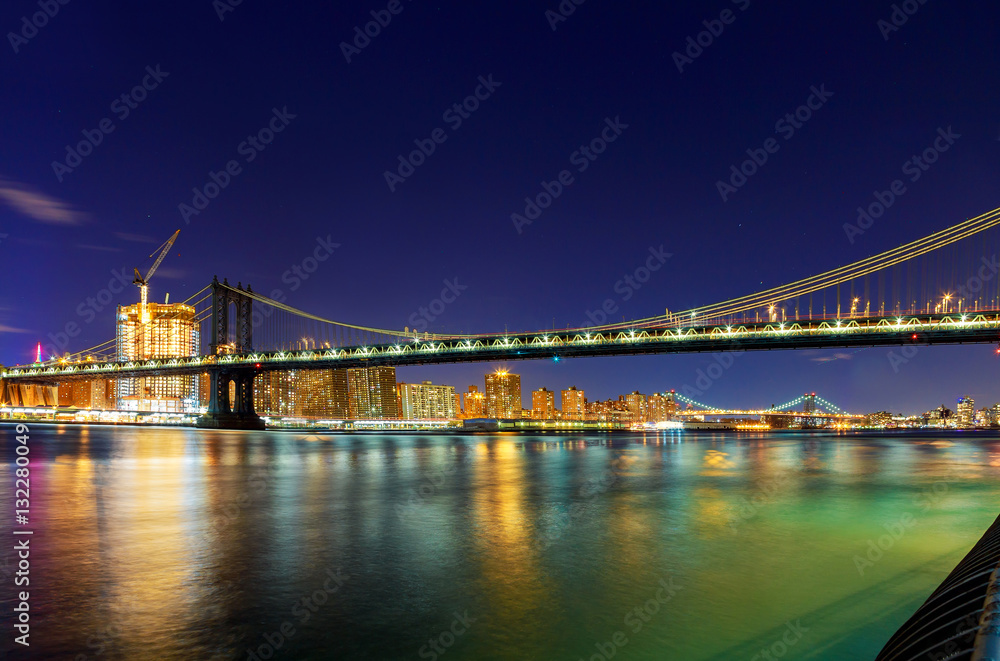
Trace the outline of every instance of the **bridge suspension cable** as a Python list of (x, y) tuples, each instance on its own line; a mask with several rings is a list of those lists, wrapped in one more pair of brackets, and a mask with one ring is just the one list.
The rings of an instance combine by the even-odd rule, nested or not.
[(680, 401), (684, 403), (703, 410), (722, 410), (717, 407), (706, 405), (696, 401), (681, 394), (675, 393), (675, 398)]
[[(117, 348), (118, 338), (116, 337), (89, 348), (71, 354), (67, 354), (61, 357), (56, 356), (40, 364), (47, 365), (57, 364), (61, 362), (68, 362), (72, 363), (90, 360), (98, 361), (117, 358)], [(195, 321), (202, 322), (210, 311), (210, 307), (197, 312), (197, 307), (209, 299), (212, 295), (208, 291), (210, 287), (206, 286), (178, 304), (187, 305), (196, 309)]]
[[(705, 320), (711, 318), (720, 318), (792, 299), (846, 283), (940, 249), (996, 226), (1000, 225), (1000, 208), (998, 208), (922, 238), (855, 262), (787, 284), (705, 306), (697, 307), (674, 313), (592, 326), (567, 328), (565, 332), (595, 332), (643, 327), (657, 327), (682, 323), (687, 319)], [(482, 337), (503, 335), (502, 333), (489, 333), (478, 335)], [(467, 337), (462, 335), (449, 335), (445, 337)]]
[(772, 410), (781, 411), (790, 409), (804, 401), (804, 396), (799, 396), (799, 397), (791, 401), (781, 405), (771, 407)]
[[(262, 295), (256, 292), (244, 290), (239, 290), (228, 285), (222, 285), (228, 289), (248, 296), (257, 301), (297, 316), (319, 322), (356, 330), (386, 335), (402, 337), (413, 336), (415, 333), (408, 333), (402, 330), (392, 330), (353, 324), (327, 319), (298, 309)], [(432, 333), (429, 337), (436, 337)]]
[(682, 316), (689, 313), (711, 316), (723, 316), (755, 308), (767, 303), (793, 298), (854, 279), (941, 248), (1000, 224), (1000, 207), (985, 214), (912, 242), (870, 257), (808, 278), (760, 292), (699, 308), (694, 308), (677, 314)]

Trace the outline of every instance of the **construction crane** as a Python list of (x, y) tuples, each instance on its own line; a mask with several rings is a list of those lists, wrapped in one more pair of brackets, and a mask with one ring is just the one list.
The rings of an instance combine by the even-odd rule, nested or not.
[[(132, 282), (140, 288), (140, 318), (142, 324), (146, 324), (150, 321), (150, 317), (147, 306), (148, 290), (148, 282), (163, 260), (175, 241), (180, 231), (179, 228), (167, 241), (158, 248), (160, 252), (154, 263), (143, 278), (138, 269), (134, 269), (135, 278)], [(151, 257), (156, 254), (156, 250), (149, 256)]]

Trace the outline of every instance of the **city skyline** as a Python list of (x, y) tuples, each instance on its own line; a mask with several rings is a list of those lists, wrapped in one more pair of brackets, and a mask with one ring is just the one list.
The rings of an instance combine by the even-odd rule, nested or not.
[[(696, 57), (684, 53), (719, 13), (697, 5), (677, 8), (582, 6), (554, 26), (535, 8), (504, 6), (480, 13), (468, 7), (443, 12), (409, 4), (373, 43), (346, 59), (342, 44), (368, 10), (318, 9), (315, 20), (296, 22), (281, 34), (259, 29), (275, 22), (278, 10), (244, 5), (220, 18), (205, 3), (179, 2), (157, 14), (155, 29), (141, 43), (120, 35), (154, 27), (139, 9), (97, 10), (85, 31), (66, 8), (3, 63), (12, 94), (26, 101), (11, 108), (11, 127), (0, 162), (0, 251), (10, 272), (28, 276), (0, 293), (0, 364), (30, 363), (36, 340), (75, 351), (105, 340), (115, 305), (134, 305), (133, 268), (179, 226), (183, 231), (150, 285), (150, 301), (182, 300), (216, 275), (282, 293), (297, 306), (332, 318), (436, 333), (556, 327), (663, 314), (809, 276), (925, 235), (996, 206), (990, 183), (998, 177), (996, 120), (983, 105), (956, 94), (948, 77), (926, 73), (961, 71), (970, 80), (988, 80), (996, 44), (986, 39), (979, 49), (913, 49), (908, 44), (934, 42), (940, 31), (963, 32), (965, 12), (926, 5), (897, 32), (878, 28), (890, 9), (878, 6), (859, 7), (848, 15), (826, 6), (797, 9), (794, 24), (825, 25), (820, 35), (782, 31), (783, 39), (761, 48), (760, 30), (790, 23), (782, 8), (732, 2), (733, 22)], [(843, 393), (848, 408), (880, 398), (880, 407), (916, 408), (930, 389), (931, 398), (951, 401), (951, 392), (973, 390), (986, 399), (1000, 398), (988, 368), (989, 346), (922, 348), (917, 355), (892, 360), (888, 349), (771, 353), (741, 357), (710, 389), (720, 400), (743, 401), (761, 387), (770, 392), (822, 389)], [(698, 355), (538, 363), (519, 370), (528, 379), (585, 382), (615, 392), (652, 391), (665, 380), (692, 385), (713, 359)], [(470, 37), (483, 29), (517, 35), (522, 47), (503, 55)], [(524, 199), (537, 200), (565, 169), (573, 179), (538, 216)], [(229, 39), (238, 54), (224, 74), (200, 63), (218, 57), (214, 39)], [(435, 382), (471, 383), (474, 367), (444, 367), (426, 373)], [(619, 48), (598, 52), (589, 47), (595, 35), (632, 34)], [(435, 65), (404, 73), (397, 65), (413, 49)], [(166, 34), (195, 31), (205, 37), (192, 53)], [(743, 183), (736, 170), (753, 154), (768, 156)], [(13, 5), (0, 10), (0, 23), (19, 26), (24, 9)], [(82, 139), (101, 134), (100, 144), (72, 157)], [(833, 57), (847, 38), (856, 45), (849, 58)], [(868, 211), (880, 198), (893, 204), (876, 218)], [(995, 251), (977, 250), (970, 263), (989, 262)], [(443, 42), (426, 44), (425, 34), (449, 35)], [(415, 166), (412, 150), (433, 151)], [(806, 121), (795, 117), (798, 107), (812, 108)], [(749, 84), (768, 70), (768, 85)], [(923, 154), (938, 145), (934, 164)]]
[(1, 494), (11, 542), (1, 560), (10, 659), (501, 659), (981, 659), (999, 649), (1000, 516), (1000, 119), (989, 99), (1000, 81), (1000, 5), (919, 0), (827, 3), (587, 1), (483, 2), (388, 0), (294, 3), (194, 0), (154, 3), (6, 0), (0, 4), (0, 70), (6, 102), (0, 129), (0, 434), (9, 481)]

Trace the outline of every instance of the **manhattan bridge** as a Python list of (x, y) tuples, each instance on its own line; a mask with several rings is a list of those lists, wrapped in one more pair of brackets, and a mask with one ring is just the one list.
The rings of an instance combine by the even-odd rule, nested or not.
[[(271, 299), (250, 287), (216, 279), (182, 303), (193, 308), (195, 321), (211, 330), (201, 333), (196, 355), (119, 360), (114, 340), (56, 359), (8, 369), (2, 378), (10, 384), (55, 384), (76, 380), (100, 378), (135, 378), (208, 373), (211, 382), (209, 410), (202, 420), (205, 426), (240, 428), (261, 426), (253, 405), (254, 376), (274, 370), (302, 370), (653, 354), (1000, 342), (1000, 208), (924, 237), (850, 264), (780, 286), (683, 311), (587, 327), (459, 334), (418, 333), (409, 329), (386, 329), (335, 320)], [(234, 384), (235, 396), (230, 402), (230, 384)]]

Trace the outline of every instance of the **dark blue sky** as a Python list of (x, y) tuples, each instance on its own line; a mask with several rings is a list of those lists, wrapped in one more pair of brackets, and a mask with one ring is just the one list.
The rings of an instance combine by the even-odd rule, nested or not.
[[(467, 287), (426, 328), (456, 332), (578, 325), (610, 298), (619, 320), (697, 306), (790, 281), (896, 246), (998, 206), (1000, 118), (996, 114), (1000, 9), (967, 3), (926, 2), (894, 32), (878, 26), (893, 14), (893, 2), (765, 3), (755, 0), (673, 3), (584, 2), (553, 30), (545, 12), (560, 7), (552, 2), (444, 3), (402, 0), (388, 25), (346, 61), (342, 45), (389, 2), (294, 3), (243, 2), (219, 19), (217, 1), (130, 3), (106, 7), (69, 1), (36, 32), (22, 24), (40, 9), (37, 1), (9, 0), (0, 7), (3, 112), (0, 168), (0, 363), (30, 362), (34, 344), (76, 322), (83, 330), (67, 348), (81, 349), (113, 336), (112, 314), (86, 315), (78, 308), (108, 285), (113, 270), (150, 264), (146, 256), (178, 227), (183, 232), (152, 284), (151, 298), (181, 300), (218, 274), (265, 291), (282, 288), (294, 306), (351, 322), (399, 329), (439, 296), (446, 279)], [(984, 404), (1000, 400), (992, 346), (923, 349), (895, 372), (885, 349), (743, 355), (699, 399), (711, 404), (768, 405), (814, 389), (845, 408), (919, 411), (968, 393)], [(694, 385), (713, 356), (668, 356), (517, 364), (525, 388), (581, 386), (592, 398)], [(927, 148), (947, 126), (962, 137), (862, 236), (849, 243), (842, 225), (901, 173), (902, 162)], [(715, 183), (772, 137), (779, 150), (725, 202)], [(574, 177), (550, 207), (519, 233), (511, 217), (565, 169)], [(495, 365), (400, 369), (400, 380), (434, 379), (464, 389)], [(231, 160), (239, 166), (226, 187), (186, 224), (180, 209)], [(281, 275), (313, 253), (319, 237), (340, 245), (298, 288)], [(631, 297), (619, 282), (661, 247), (672, 256)], [(435, 150), (401, 182), (387, 185), (385, 172), (436, 134)], [(831, 93), (794, 132), (775, 123), (810, 99), (812, 87)], [(722, 32), (680, 71), (674, 56), (707, 27)], [(105, 120), (110, 132), (78, 163), (66, 153)], [(577, 150), (602, 134), (617, 138), (583, 170)], [(282, 131), (262, 149), (244, 141), (272, 123)], [(472, 113), (445, 112), (479, 90)], [(115, 100), (146, 82), (135, 108)], [(111, 304), (133, 303), (138, 291), (129, 285)]]

